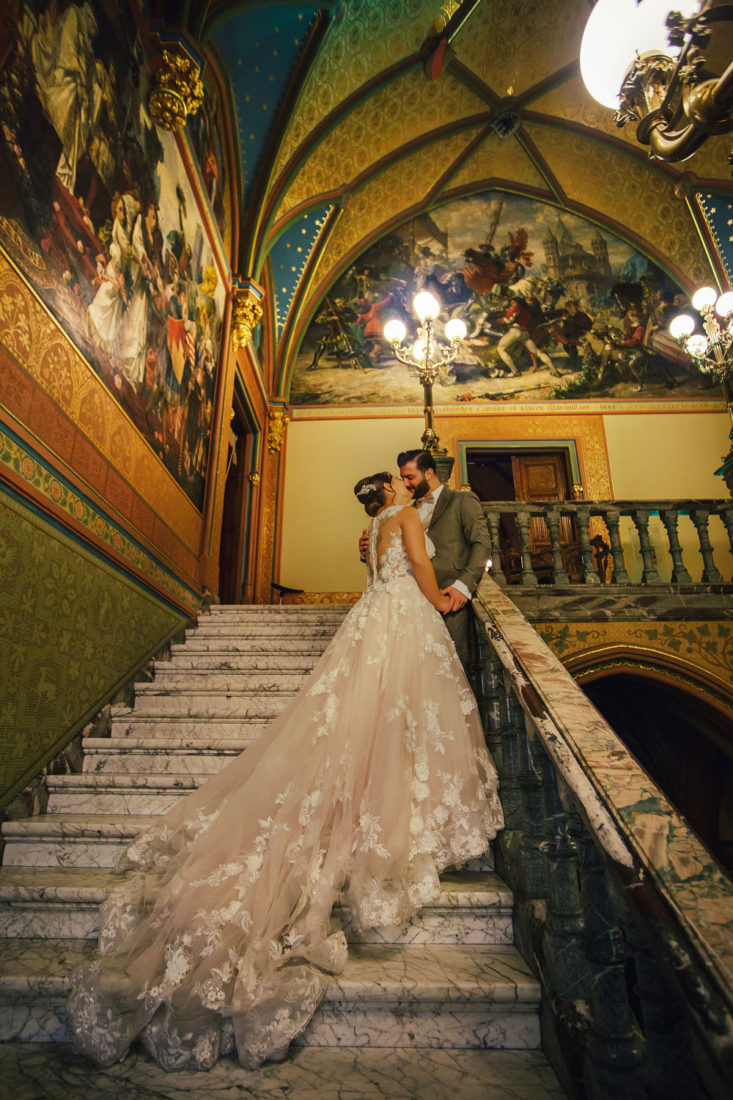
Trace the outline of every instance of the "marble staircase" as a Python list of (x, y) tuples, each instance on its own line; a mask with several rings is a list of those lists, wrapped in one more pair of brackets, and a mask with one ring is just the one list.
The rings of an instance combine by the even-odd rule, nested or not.
[[(93, 950), (98, 924), (98, 907), (117, 878), (111, 868), (135, 834), (260, 736), (269, 721), (294, 696), (342, 620), (346, 609), (335, 607), (214, 607), (172, 652), (170, 661), (156, 661), (153, 681), (136, 685), (134, 707), (114, 706), (108, 737), (85, 737), (82, 773), (48, 777), (49, 800), (46, 814), (3, 824), (4, 852), (0, 880), (0, 1041), (69, 1041), (64, 1008), (70, 971)], [(441, 896), (407, 928), (358, 933), (345, 906), (337, 912), (352, 945), (346, 970), (334, 983), (299, 1044), (309, 1048), (353, 1048), (535, 1051), (538, 1058), (540, 988), (512, 944), (512, 896), (493, 870), (490, 852), (483, 862), (443, 877)]]

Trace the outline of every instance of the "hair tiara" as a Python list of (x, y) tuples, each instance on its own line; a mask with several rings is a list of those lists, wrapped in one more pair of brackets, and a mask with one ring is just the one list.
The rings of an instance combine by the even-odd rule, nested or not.
[(357, 497), (363, 497), (367, 496), (371, 492), (376, 491), (379, 487), (373, 482), (369, 482), (359, 488), (358, 492), (356, 493)]

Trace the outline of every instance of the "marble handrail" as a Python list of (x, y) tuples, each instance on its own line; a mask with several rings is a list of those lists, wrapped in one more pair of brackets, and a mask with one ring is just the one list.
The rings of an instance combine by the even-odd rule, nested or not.
[[(733, 884), (616, 735), (513, 602), (490, 577), (484, 577), (473, 603), (479, 638), (477, 693), (489, 744), (497, 765), (506, 828), (496, 841), (497, 869), (515, 893), (515, 941), (542, 981), (545, 1005), (543, 1045), (570, 1094), (641, 1096), (698, 1096), (701, 1079), (709, 1096), (730, 1096), (733, 1068)], [(626, 989), (630, 966), (636, 974), (633, 995)]]
[[(644, 584), (662, 583), (656, 557), (660, 552), (668, 558), (664, 572), (673, 583), (690, 583), (692, 578), (685, 562), (685, 554), (703, 559), (700, 578), (704, 584), (724, 583), (726, 579), (716, 564), (708, 526), (712, 517), (718, 517), (733, 554), (733, 499), (718, 500), (596, 501), (531, 502), (521, 501), (495, 501), (482, 503), (491, 540), (492, 565), (491, 574), (500, 586), (511, 582), (531, 587), (539, 583), (536, 544), (532, 547), (532, 524), (544, 524), (547, 547), (541, 569), (542, 579), (557, 586), (571, 583), (624, 585), (632, 583), (633, 570), (628, 559), (632, 556), (641, 558), (640, 581)], [(657, 539), (652, 544), (650, 524), (657, 516), (665, 533), (667, 547)], [(680, 517), (689, 517), (691, 524), (686, 537), (691, 546), (683, 547), (678, 528)], [(632, 546), (621, 522), (629, 519), (639, 547)], [(511, 524), (515, 534), (508, 537), (507, 523)]]

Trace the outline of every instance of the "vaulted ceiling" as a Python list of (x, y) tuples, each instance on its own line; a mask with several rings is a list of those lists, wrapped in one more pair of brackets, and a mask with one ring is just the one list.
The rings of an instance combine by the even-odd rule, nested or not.
[[(630, 127), (617, 129), (612, 114), (589, 98), (577, 70), (580, 43), (591, 0), (337, 0), (309, 3), (213, 0), (184, 6), (188, 32), (209, 54), (230, 89), (240, 168), (240, 217), (235, 269), (266, 285), (273, 307), (274, 390), (286, 393), (289, 364), (327, 289), (368, 245), (398, 224), (454, 197), (494, 189), (536, 198), (594, 220), (640, 249), (678, 280), (691, 285), (710, 278), (710, 250), (704, 239), (715, 236), (713, 197), (718, 196), (729, 215), (732, 198), (727, 140), (709, 140), (688, 162), (670, 167), (649, 159)], [(176, 3), (177, 20), (164, 2), (159, 14), (180, 25), (181, 6)], [(455, 32), (445, 49), (439, 40), (446, 27)]]

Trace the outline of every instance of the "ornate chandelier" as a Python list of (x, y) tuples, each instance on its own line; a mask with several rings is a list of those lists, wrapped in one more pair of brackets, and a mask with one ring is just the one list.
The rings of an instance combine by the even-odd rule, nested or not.
[(597, 0), (586, 25), (580, 52), (581, 73), (587, 89), (597, 101), (616, 110), (615, 120), (619, 126), (636, 121), (638, 141), (651, 147), (651, 156), (672, 162), (688, 159), (710, 135), (722, 134), (733, 130), (733, 62), (718, 76), (711, 72), (703, 50), (710, 46), (714, 24), (733, 20), (733, 3), (714, 4), (712, 0)]
[(679, 342), (701, 371), (711, 374), (720, 382), (729, 377), (733, 369), (733, 291), (729, 290), (719, 296), (712, 287), (703, 287), (696, 292), (691, 303), (701, 316), (704, 334), (695, 331), (697, 327), (695, 319), (690, 314), (682, 314), (674, 318), (669, 326), (670, 333)]
[(410, 347), (402, 347), (407, 333), (405, 325), (398, 319), (388, 321), (384, 328), (385, 339), (391, 344), (394, 356), (421, 380), (424, 392), (425, 430), (421, 438), (422, 447), (434, 455), (445, 455), (447, 450), (440, 448), (438, 436), (433, 425), (432, 386), (456, 359), (461, 341), (465, 338), (467, 330), (464, 322), (458, 318), (451, 319), (445, 325), (444, 334), (450, 346), (439, 343), (435, 335), (435, 323), (440, 311), (440, 305), (437, 299), (426, 290), (415, 295), (413, 307), (420, 322), (415, 343)]

